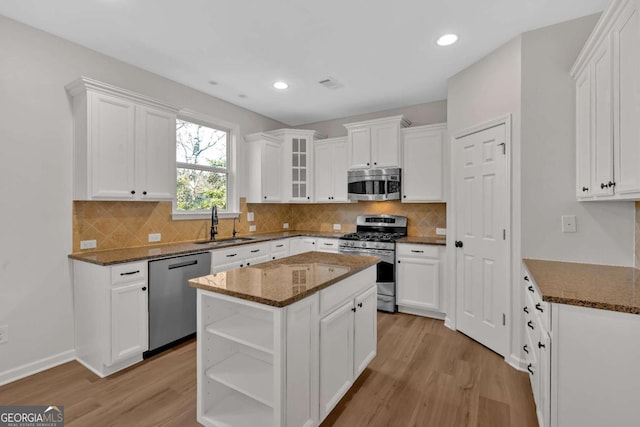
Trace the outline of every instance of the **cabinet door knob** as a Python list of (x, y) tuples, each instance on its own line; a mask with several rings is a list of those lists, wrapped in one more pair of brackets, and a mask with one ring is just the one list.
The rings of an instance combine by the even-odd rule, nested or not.
[(405, 195), (403, 195), (403, 197), (405, 200), (407, 196)]
[(366, 165), (369, 166), (370, 164), (371, 163), (367, 162)]
[(455, 241), (455, 247), (458, 248), (462, 248), (463, 246), (463, 242), (461, 241)]
[(377, 165), (377, 162), (374, 162), (374, 165)]
[(541, 313), (544, 312), (544, 311), (540, 303), (536, 303), (535, 308), (541, 312)]
[(363, 303), (362, 302), (357, 304), (358, 306), (358, 307), (362, 308), (363, 307)]
[(307, 196), (307, 199), (310, 200), (310, 196)]
[(142, 291), (146, 291), (147, 289), (146, 285), (145, 287), (142, 287)]
[(401, 262), (400, 260), (397, 261), (399, 265)]
[(607, 184), (601, 183), (601, 189), (607, 188)]
[(131, 190), (130, 194), (131, 193), (133, 196), (135, 194), (135, 190)]
[(523, 347), (523, 350), (526, 351), (524, 352), (528, 354), (529, 353), (528, 346), (526, 343)]
[(356, 308), (354, 306), (351, 310), (354, 312), (356, 312)]
[(277, 257), (273, 256), (272, 259), (275, 260), (276, 258)]
[(545, 344), (544, 344), (539, 341), (538, 344), (538, 348), (546, 348)]
[(615, 182), (609, 181), (607, 185), (609, 187), (613, 187), (617, 184)]
[(530, 362), (527, 367), (528, 372), (532, 375), (534, 374), (534, 371), (532, 369), (532, 365)]
[(589, 189), (588, 187), (584, 187), (583, 185), (582, 190), (583, 192), (587, 192)]
[(147, 195), (147, 191), (143, 191), (143, 195)]
[(267, 196), (264, 196), (265, 201), (267, 198)]

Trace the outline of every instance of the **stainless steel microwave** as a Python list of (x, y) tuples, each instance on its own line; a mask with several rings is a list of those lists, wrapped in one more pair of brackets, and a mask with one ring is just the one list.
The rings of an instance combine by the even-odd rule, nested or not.
[(374, 169), (356, 169), (348, 171), (348, 200), (355, 200), (382, 201), (387, 200), (399, 200), (401, 192), (401, 184), (400, 180), (401, 174), (400, 168), (376, 168)]

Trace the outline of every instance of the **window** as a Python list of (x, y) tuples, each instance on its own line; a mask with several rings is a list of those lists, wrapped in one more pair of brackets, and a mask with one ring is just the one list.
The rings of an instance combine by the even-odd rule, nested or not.
[(215, 204), (221, 213), (233, 213), (235, 209), (234, 179), (232, 166), (234, 133), (233, 126), (228, 127), (216, 124), (212, 121), (196, 117), (194, 114), (180, 114), (176, 122), (176, 198), (174, 206), (174, 217), (195, 218), (208, 216), (211, 208)]

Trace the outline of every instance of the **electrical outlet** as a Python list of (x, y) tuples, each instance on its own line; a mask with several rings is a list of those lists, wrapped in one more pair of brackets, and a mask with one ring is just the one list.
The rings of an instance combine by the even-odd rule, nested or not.
[(0, 326), (0, 344), (6, 343), (9, 341), (9, 337), (8, 332), (9, 332), (8, 327), (8, 325), (4, 325)]
[(575, 215), (563, 215), (562, 217), (561, 215), (562, 225), (562, 232), (565, 233), (573, 233), (577, 232), (576, 217)]
[(251, 232), (255, 232), (256, 230), (256, 225), (250, 225), (249, 227), (249, 231)]
[(340, 231), (341, 229), (341, 224), (333, 224), (333, 230), (336, 231)]
[(288, 229), (289, 227), (289, 223), (283, 223), (283, 229)]
[(148, 242), (157, 242), (161, 241), (161, 233), (152, 233), (148, 234)]
[(84, 250), (87, 249), (93, 249), (97, 247), (97, 241), (95, 240), (84, 240), (80, 242), (80, 249)]
[(446, 235), (446, 228), (436, 228), (436, 235)]
[(254, 220), (254, 213), (252, 212), (248, 212), (247, 215), (247, 221), (249, 222), (253, 222)]

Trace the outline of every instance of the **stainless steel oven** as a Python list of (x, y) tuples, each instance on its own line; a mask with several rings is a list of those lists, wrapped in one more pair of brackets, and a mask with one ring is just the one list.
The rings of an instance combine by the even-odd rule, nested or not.
[(375, 169), (361, 169), (348, 171), (348, 196), (349, 200), (367, 200), (372, 201), (395, 200), (399, 200), (401, 191), (400, 172), (400, 168), (379, 168)]
[(384, 215), (357, 216), (357, 231), (340, 237), (339, 252), (347, 254), (377, 256), (382, 260), (377, 264), (377, 276), (378, 310), (390, 312), (396, 312), (396, 279), (395, 240), (407, 235), (407, 217)]

